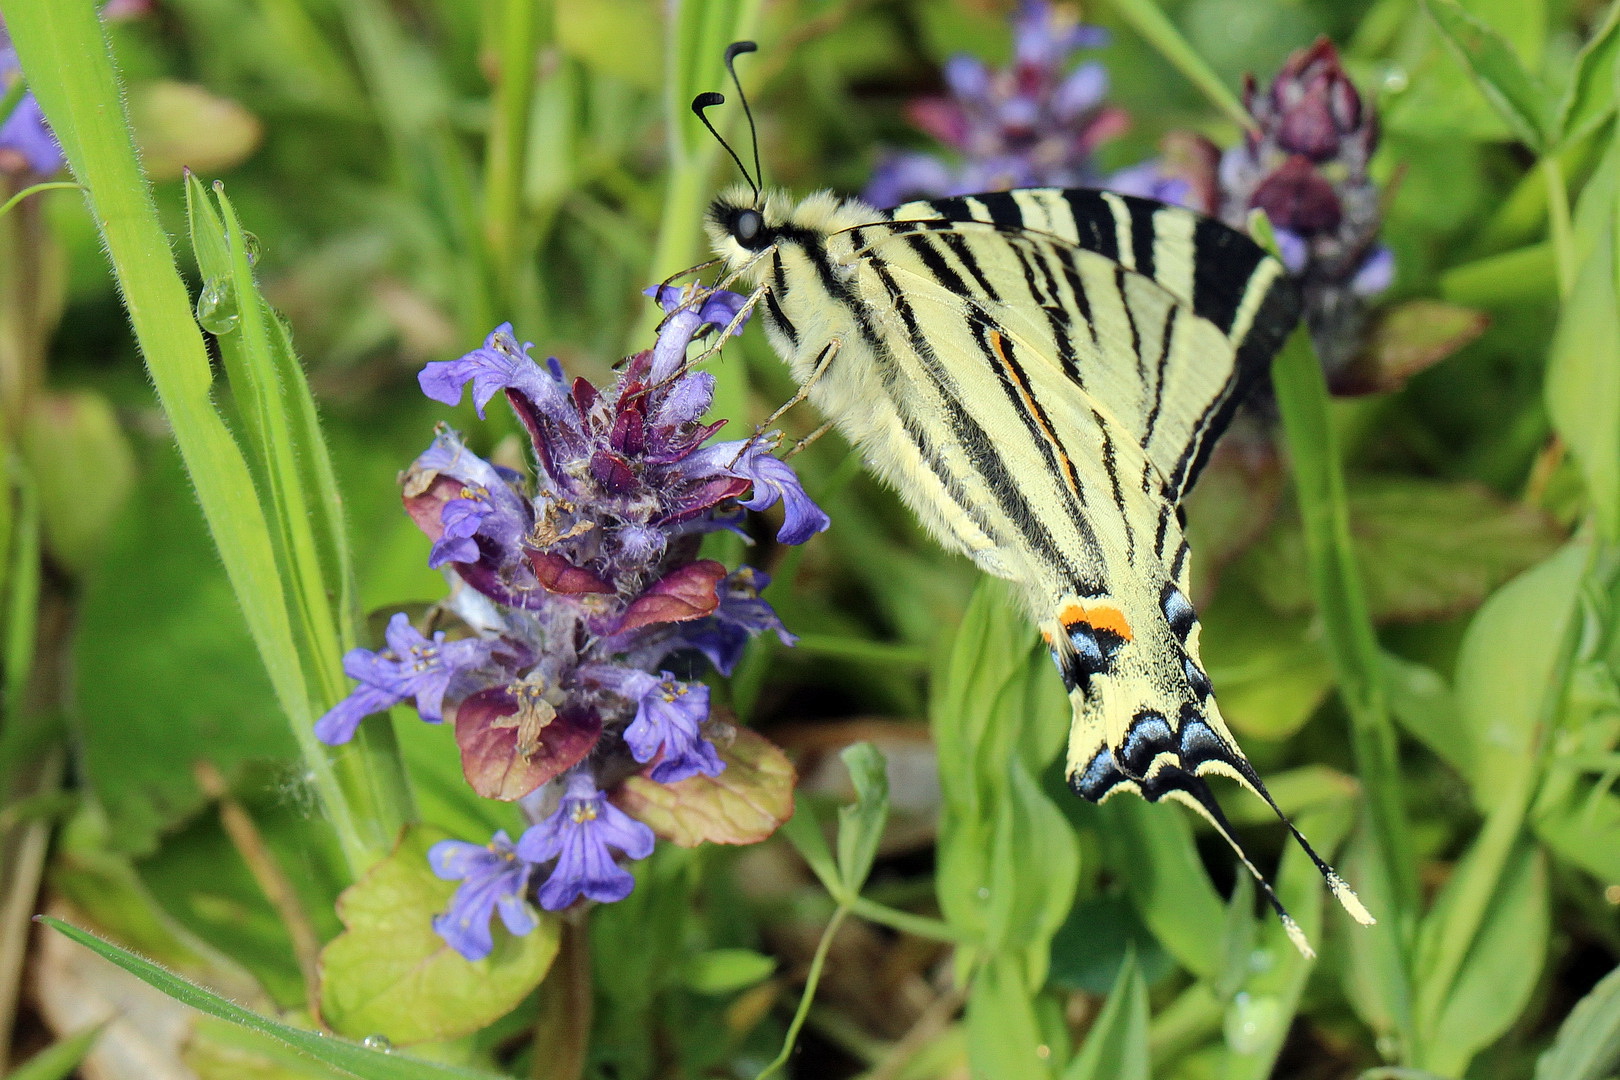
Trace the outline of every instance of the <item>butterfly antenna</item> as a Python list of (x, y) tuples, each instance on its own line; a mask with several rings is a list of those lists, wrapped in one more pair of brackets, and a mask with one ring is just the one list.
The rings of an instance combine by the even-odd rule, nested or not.
[(757, 193), (763, 185), (763, 176), (760, 160), (757, 130), (747, 99), (734, 66), (736, 57), (743, 54), (755, 52), (758, 48), (754, 41), (737, 41), (728, 46), (724, 56), (725, 64), (735, 86), (744, 110), (750, 133), (753, 155), (755, 181), (754, 186)]
[(710, 91), (699, 94), (694, 98), (691, 107), (693, 112), (732, 158), (752, 188), (757, 202), (761, 186), (749, 175), (746, 167), (734, 149), (719, 133), (707, 117), (704, 110), (724, 103), (726, 99), (722, 93)]

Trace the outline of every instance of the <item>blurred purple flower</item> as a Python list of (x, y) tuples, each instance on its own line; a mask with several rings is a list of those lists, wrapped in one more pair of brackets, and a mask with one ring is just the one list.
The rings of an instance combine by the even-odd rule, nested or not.
[(878, 206), (891, 206), (910, 198), (954, 195), (1027, 186), (1077, 186), (1098, 180), (1091, 157), (1098, 145), (1123, 131), (1125, 114), (1104, 105), (1109, 79), (1104, 65), (1091, 60), (1065, 72), (1074, 52), (1106, 44), (1106, 31), (1074, 22), (1065, 10), (1042, 0), (1025, 0), (1013, 20), (1014, 60), (1007, 68), (993, 70), (975, 57), (960, 54), (947, 61), (942, 72), (949, 96), (918, 99), (907, 110), (912, 123), (961, 155), (961, 163), (953, 167), (931, 156), (917, 153), (890, 154), (880, 161), (864, 196)]
[(434, 917), (433, 928), (449, 945), (469, 961), (478, 961), (494, 950), (490, 922), (497, 909), (508, 931), (519, 937), (533, 930), (538, 923), (526, 896), (534, 865), (517, 854), (515, 847), (504, 831), (497, 831), (487, 847), (452, 839), (438, 842), (428, 851), (429, 866), (440, 879), (462, 881), (445, 913)]
[(1306, 322), (1330, 378), (1359, 352), (1370, 298), (1394, 282), (1393, 254), (1377, 240), (1382, 220), (1381, 193), (1367, 171), (1379, 134), (1376, 114), (1345, 74), (1333, 43), (1324, 38), (1290, 56), (1271, 84), (1263, 91), (1251, 75), (1245, 81), (1244, 102), (1257, 123), (1240, 144), (1225, 152), (1219, 164), (1220, 216), (1234, 227), (1245, 228), (1250, 210), (1264, 209), (1276, 233), (1281, 256), (1300, 281), (1304, 293)]
[[(64, 162), (60, 146), (45, 120), (41, 108), (32, 92), (25, 92), (10, 113), (0, 125), (0, 172), (20, 176), (30, 181), (51, 176), (60, 170)], [(23, 77), (16, 51), (4, 26), (0, 22), (0, 97)]]
[(614, 902), (625, 898), (634, 886), (634, 878), (614, 861), (614, 849), (631, 859), (645, 858), (653, 849), (655, 838), (651, 829), (610, 804), (589, 773), (581, 771), (570, 775), (562, 801), (554, 813), (525, 832), (516, 845), (517, 856), (534, 863), (557, 862), (538, 894), (541, 906), (550, 911), (562, 910), (581, 897), (604, 902)]

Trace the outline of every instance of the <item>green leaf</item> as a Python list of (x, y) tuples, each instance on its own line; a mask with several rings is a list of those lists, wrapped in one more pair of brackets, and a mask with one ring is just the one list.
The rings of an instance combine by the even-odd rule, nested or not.
[(1338, 396), (1390, 392), (1400, 388), (1407, 380), (1453, 354), (1477, 338), (1488, 328), (1491, 319), (1483, 311), (1431, 298), (1417, 298), (1377, 308), (1366, 328), (1363, 349), (1344, 367), (1330, 375), (1333, 392)]
[(889, 813), (889, 789), (885, 758), (871, 742), (859, 742), (845, 748), (840, 755), (850, 775), (856, 794), (856, 802), (839, 808), (839, 822), (836, 845), (839, 874), (847, 895), (859, 895), (870, 872)]
[(1546, 92), (1525, 68), (1511, 46), (1499, 33), (1470, 14), (1453, 0), (1424, 0), (1425, 8), (1440, 28), (1448, 44), (1472, 75), (1486, 98), (1504, 119), (1519, 139), (1538, 152), (1548, 148), (1552, 106)]
[(1576, 56), (1570, 80), (1558, 104), (1554, 129), (1555, 138), (1562, 144), (1575, 142), (1594, 132), (1614, 111), (1616, 90), (1616, 61), (1620, 54), (1620, 3), (1611, 3), (1603, 19)]
[(1098, 808), (1104, 845), (1112, 870), (1122, 878), (1140, 916), (1171, 954), (1187, 969), (1203, 979), (1215, 979), (1223, 962), (1220, 939), (1215, 930), (1226, 922), (1225, 904), (1210, 882), (1196, 848), (1191, 827), (1184, 814), (1167, 806), (1152, 806), (1137, 798), (1116, 798)]
[(358, 1037), (381, 1033), (397, 1045), (453, 1039), (480, 1030), (515, 1007), (543, 979), (558, 950), (559, 926), (556, 917), (542, 914), (536, 929), (523, 936), (512, 936), (496, 919), (494, 952), (483, 960), (467, 961), (432, 929), (433, 916), (445, 910), (458, 885), (438, 878), (429, 867), (428, 850), (446, 835), (428, 825), (408, 829), (395, 852), (342, 894), (336, 908), (347, 929), (321, 951), (321, 1013), (334, 1030)]
[[(1507, 502), (1480, 485), (1439, 482), (1410, 477), (1360, 478), (1347, 487), (1350, 526), (1370, 612), (1375, 619), (1412, 621), (1447, 618), (1475, 608), (1497, 586), (1549, 554), (1557, 547), (1559, 534), (1552, 520), (1531, 507)], [(1309, 611), (1311, 603), (1304, 539), (1296, 518), (1283, 518), (1250, 557), (1251, 576), (1268, 604), (1281, 613), (1297, 614)]]
[(1477, 807), (1488, 809), (1529, 770), (1533, 769), (1532, 749), (1549, 684), (1556, 668), (1565, 626), (1574, 610), (1587, 555), (1586, 545), (1572, 544), (1495, 592), (1470, 623), (1461, 644), (1453, 682), (1460, 723), (1453, 725), (1449, 758), (1471, 783)]
[(1033, 994), (1046, 982), (1052, 940), (1072, 906), (1080, 872), (1079, 844), (1069, 820), (1050, 800), (1016, 757), (1008, 762), (1009, 780), (1005, 798), (995, 807), (985, 909), (987, 947), (999, 951), (1020, 951), (1025, 955), (1028, 987)]
[(1248, 112), (1226, 84), (1187, 41), (1154, 0), (1112, 0), (1112, 6), (1128, 23), (1217, 108), (1241, 128), (1252, 127), (1253, 121)]
[(777, 961), (772, 957), (745, 948), (724, 948), (710, 950), (690, 956), (683, 968), (682, 980), (687, 987), (697, 993), (716, 996), (732, 993), (757, 984), (770, 977), (776, 969)]
[(185, 1005), (208, 1014), (270, 1036), (303, 1053), (362, 1080), (501, 1080), (493, 1074), (420, 1060), (400, 1053), (369, 1049), (357, 1043), (290, 1026), (248, 1010), (191, 983), (154, 964), (60, 920), (47, 916), (36, 918)]
[[(1473, 1056), (1508, 1030), (1529, 1003), (1545, 961), (1550, 929), (1550, 904), (1546, 858), (1527, 838), (1516, 845), (1499, 878), (1489, 882), (1460, 872), (1454, 876), (1425, 920), (1419, 954), (1419, 1015), (1424, 1025), (1422, 1065), (1445, 1075), (1462, 1075)], [(1446, 988), (1420, 982), (1432, 969), (1431, 954), (1421, 947), (1434, 941), (1430, 936), (1461, 902), (1458, 892), (1472, 887), (1491, 890), (1485, 913), (1453, 982)]]
[(1053, 1080), (1049, 1046), (1043, 1037), (1033, 998), (1025, 983), (1021, 963), (1017, 957), (997, 956), (992, 958), (975, 973), (967, 1002), (965, 1019), (971, 1075), (999, 1080)]
[(105, 1021), (87, 1027), (50, 1045), (36, 1054), (26, 1062), (7, 1074), (5, 1080), (67, 1080), (90, 1053), (106, 1026)]
[(731, 742), (716, 747), (727, 768), (714, 777), (700, 775), (670, 784), (659, 784), (638, 775), (627, 778), (613, 793), (613, 802), (627, 813), (648, 825), (657, 835), (685, 848), (703, 843), (752, 844), (767, 838), (793, 814), (795, 770), (780, 749), (750, 728), (737, 728)]
[(1133, 954), (1127, 954), (1113, 988), (1091, 1028), (1081, 1049), (1062, 1074), (1062, 1080), (1149, 1080), (1150, 1071), (1148, 1035), (1149, 1007), (1146, 986)]
[(134, 453), (118, 421), (111, 402), (90, 390), (37, 396), (24, 417), (19, 447), (25, 464), (37, 486), (45, 546), (54, 560), (75, 575), (83, 575), (105, 551), (107, 534), (132, 493), (136, 482)]
[[(1304, 724), (1332, 691), (1335, 674), (1320, 641), (1310, 632), (1311, 618), (1304, 611), (1260, 619), (1254, 616), (1267, 605), (1251, 582), (1264, 557), (1257, 551), (1226, 573), (1213, 602), (1200, 609), (1200, 620), (1206, 632), (1200, 638), (1206, 668), (1218, 694), (1223, 717), (1236, 732), (1268, 739), (1285, 738)], [(1303, 565), (1292, 571), (1303, 575)]]
[(1620, 197), (1620, 139), (1611, 139), (1606, 155), (1580, 195), (1573, 224), (1578, 266), (1572, 291), (1564, 303), (1549, 354), (1545, 388), (1548, 409), (1553, 425), (1578, 463), (1595, 520), (1606, 539), (1620, 538), (1620, 354), (1616, 354), (1616, 342), (1620, 342), (1620, 289), (1617, 285), (1616, 231), (1620, 226), (1616, 205)]
[(1620, 967), (1602, 979), (1573, 1009), (1560, 1027), (1551, 1045), (1542, 1054), (1537, 1062), (1535, 1080), (1605, 1080), (1620, 1069)]

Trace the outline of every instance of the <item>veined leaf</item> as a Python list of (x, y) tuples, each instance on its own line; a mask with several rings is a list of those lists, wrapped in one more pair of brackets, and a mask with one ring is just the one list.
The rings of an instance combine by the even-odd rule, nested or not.
[(1620, 55), (1620, 2), (1612, 2), (1602, 21), (1583, 45), (1575, 60), (1570, 81), (1557, 107), (1554, 135), (1561, 144), (1577, 141), (1592, 133), (1615, 109), (1616, 85), (1616, 62)]

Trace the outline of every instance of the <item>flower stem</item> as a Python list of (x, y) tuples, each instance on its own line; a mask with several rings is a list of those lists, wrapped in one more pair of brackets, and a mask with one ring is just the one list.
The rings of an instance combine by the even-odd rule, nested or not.
[(844, 920), (851, 912), (851, 906), (841, 904), (834, 912), (820, 939), (809, 970), (799, 1004), (791, 1021), (781, 1051), (757, 1076), (755, 1080), (763, 1080), (779, 1072), (791, 1057), (800, 1031), (808, 1015), (832, 942)]

